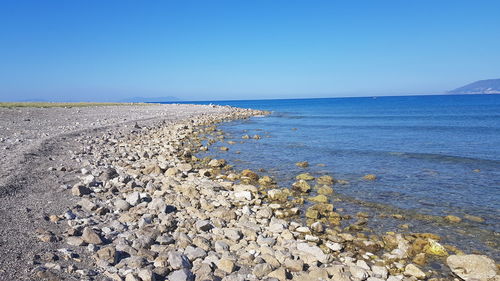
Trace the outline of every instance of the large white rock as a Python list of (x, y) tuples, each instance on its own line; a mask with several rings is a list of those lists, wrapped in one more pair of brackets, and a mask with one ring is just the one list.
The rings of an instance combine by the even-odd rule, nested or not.
[(306, 243), (298, 243), (297, 245), (297, 249), (302, 252), (308, 255), (309, 255), (318, 261), (322, 263), (327, 263), (328, 261), (328, 255), (325, 254), (319, 247), (314, 245), (310, 245)]
[(470, 280), (474, 279), (482, 281), (487, 281), (487, 280), (496, 276), (496, 266), (494, 261), (486, 256), (482, 255), (450, 255), (446, 261), (452, 272), (464, 280)]

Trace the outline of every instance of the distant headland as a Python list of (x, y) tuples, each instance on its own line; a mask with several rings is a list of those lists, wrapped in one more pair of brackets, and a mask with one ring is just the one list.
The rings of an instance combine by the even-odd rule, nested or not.
[(455, 89), (448, 92), (450, 94), (500, 94), (500, 79), (490, 79), (486, 80), (480, 80), (466, 85)]

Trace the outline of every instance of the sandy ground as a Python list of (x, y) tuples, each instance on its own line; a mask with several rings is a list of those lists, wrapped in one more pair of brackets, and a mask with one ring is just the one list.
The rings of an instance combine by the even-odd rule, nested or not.
[(187, 119), (202, 114), (222, 112), (227, 108), (220, 107), (185, 105), (152, 105), (150, 106), (117, 106), (74, 108), (0, 108), (0, 280), (31, 280), (30, 273), (36, 266), (33, 261), (36, 255), (49, 260), (51, 252), (63, 247), (63, 243), (45, 243), (37, 239), (36, 234), (38, 228), (60, 232), (59, 226), (48, 221), (48, 215), (62, 213), (77, 200), (64, 192), (65, 186), (73, 184), (80, 167), (75, 161), (67, 161), (71, 150), (80, 151), (86, 147), (80, 141), (104, 135), (110, 131), (127, 133), (158, 122), (170, 122)]

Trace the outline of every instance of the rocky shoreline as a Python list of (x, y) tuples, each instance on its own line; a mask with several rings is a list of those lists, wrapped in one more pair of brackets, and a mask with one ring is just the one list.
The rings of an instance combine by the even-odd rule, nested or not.
[[(198, 151), (209, 149), (210, 144), (225, 137), (215, 125), (220, 122), (266, 114), (266, 112), (226, 107), (223, 112), (201, 115), (173, 124), (158, 123), (147, 126), (136, 125), (130, 133), (105, 132), (99, 137), (79, 137), (82, 148), (71, 153), (70, 159), (79, 166), (79, 180), (65, 187), (67, 196), (75, 196), (75, 204), (63, 212), (47, 214), (46, 220), (64, 231), (38, 229), (35, 235), (40, 241), (65, 245), (52, 252), (34, 256), (32, 275), (34, 279), (66, 280), (170, 280), (174, 281), (195, 280), (266, 280), (411, 281), (428, 279), (441, 280), (460, 278), (464, 280), (500, 280), (495, 262), (486, 256), (464, 254), (457, 248), (439, 244), (440, 236), (429, 233), (366, 235), (356, 227), (366, 223), (366, 216), (358, 213), (358, 220), (347, 229), (340, 228), (339, 223), (343, 218), (328, 200), (336, 180), (329, 176), (314, 178), (307, 174), (298, 175), (296, 184), (289, 188), (279, 188), (273, 179), (248, 170), (236, 172), (222, 159), (200, 159), (195, 156)], [(450, 269), (449, 273), (438, 272), (427, 265), (431, 262), (446, 263)], [(306, 201), (315, 203), (302, 213), (300, 206)], [(54, 166), (52, 171), (64, 173), (63, 169)], [(315, 190), (314, 196), (309, 195), (311, 190)]]

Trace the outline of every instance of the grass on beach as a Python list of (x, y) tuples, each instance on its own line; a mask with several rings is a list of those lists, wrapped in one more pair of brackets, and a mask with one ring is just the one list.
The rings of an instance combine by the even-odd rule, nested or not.
[(28, 107), (46, 108), (61, 107), (80, 107), (103, 106), (120, 106), (141, 105), (153, 105), (149, 103), (108, 103), (86, 102), (73, 102), (69, 103), (61, 102), (0, 102), (0, 108), (5, 108)]

